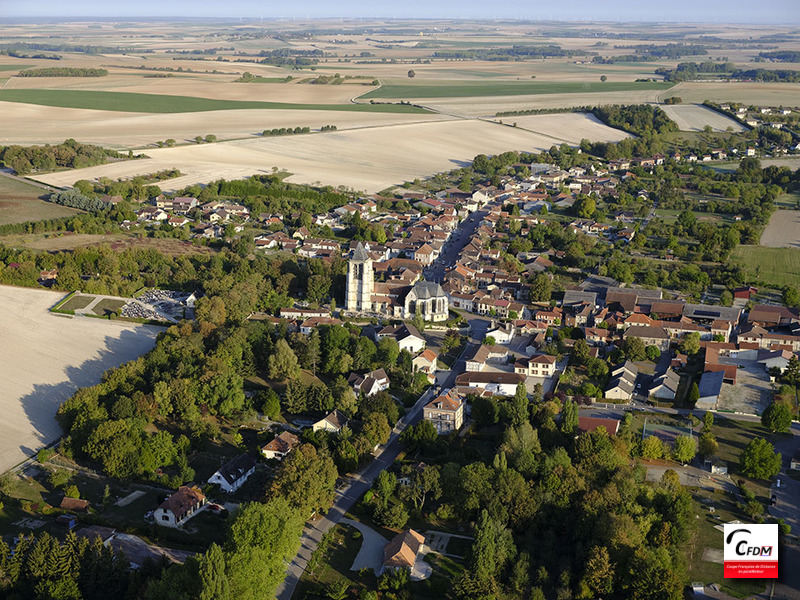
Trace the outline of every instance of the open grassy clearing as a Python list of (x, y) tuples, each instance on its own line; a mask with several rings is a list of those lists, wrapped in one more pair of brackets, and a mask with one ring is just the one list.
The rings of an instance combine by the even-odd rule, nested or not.
[(179, 256), (197, 253), (212, 253), (216, 251), (211, 248), (191, 242), (168, 238), (150, 238), (133, 233), (95, 234), (77, 234), (67, 232), (63, 233), (25, 234), (12, 234), (0, 237), (0, 244), (16, 247), (22, 247), (50, 252), (54, 251), (71, 250), (78, 247), (84, 247), (108, 244), (114, 250), (122, 250), (127, 248), (136, 247), (154, 249), (171, 256)]
[(467, 83), (425, 84), (389, 83), (360, 97), (363, 99), (376, 98), (394, 99), (413, 98), (443, 98), (549, 94), (568, 93), (609, 92), (644, 90), (667, 90), (674, 84), (655, 82), (538, 82), (521, 81), (495, 82), (475, 81)]
[(428, 111), (413, 106), (389, 104), (298, 104), (275, 102), (220, 100), (182, 96), (100, 91), (36, 89), (0, 90), (0, 101), (33, 104), (58, 107), (129, 112), (156, 113), (179, 113), (242, 109), (311, 110), (322, 110), (356, 112), (424, 113)]
[(794, 248), (771, 248), (759, 246), (739, 246), (734, 250), (731, 260), (745, 268), (749, 278), (758, 280), (767, 285), (781, 288), (785, 286), (800, 286), (800, 249)]
[(133, 359), (152, 348), (156, 334), (163, 329), (95, 319), (73, 318), (50, 314), (47, 310), (62, 298), (64, 294), (45, 290), (0, 286), (0, 328), (3, 332), (3, 343), (0, 347), (0, 362), (3, 366), (3, 384), (0, 388), (0, 406), (4, 415), (0, 425), (0, 472), (7, 470), (62, 434), (54, 418), (57, 407), (78, 388), (96, 384), (107, 369)]
[(0, 225), (72, 216), (83, 211), (66, 207), (41, 200), (41, 196), (47, 192), (43, 189), (0, 175)]
[[(292, 173), (287, 181), (348, 186), (357, 190), (377, 192), (389, 186), (425, 177), (469, 163), (479, 153), (491, 154), (512, 150), (539, 151), (564, 142), (577, 145), (583, 137), (604, 139), (615, 136), (619, 140), (627, 134), (599, 124), (579, 114), (540, 117), (531, 131), (475, 120), (447, 120), (367, 128), (314, 135), (260, 138), (209, 144), (147, 150), (148, 159), (115, 163), (85, 169), (42, 175), (36, 179), (58, 186), (72, 186), (77, 179), (92, 179), (105, 176), (114, 179), (159, 171), (164, 168), (178, 168), (185, 176), (163, 182), (160, 187), (166, 191), (179, 190), (196, 183), (204, 183), (220, 178), (235, 179), (272, 171), (273, 166)], [(587, 126), (593, 133), (586, 134)]]
[(17, 65), (13, 64), (0, 64), (0, 72), (21, 70), (32, 66), (34, 65), (26, 64)]
[[(718, 102), (739, 102), (747, 104), (774, 106), (786, 105), (791, 106), (796, 105), (800, 96), (800, 83), (766, 83), (744, 82), (684, 82), (678, 84), (663, 97), (674, 96), (681, 97), (684, 103), (701, 103), (706, 100)], [(785, 68), (784, 66), (772, 65), (763, 68)]]

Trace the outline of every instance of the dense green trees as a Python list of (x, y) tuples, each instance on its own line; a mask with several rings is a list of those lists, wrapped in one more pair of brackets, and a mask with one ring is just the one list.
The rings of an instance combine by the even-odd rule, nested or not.
[(788, 432), (791, 425), (792, 417), (791, 409), (785, 404), (773, 402), (764, 411), (761, 418), (762, 424), (773, 432)]
[(774, 450), (774, 446), (763, 438), (755, 438), (743, 449), (740, 460), (741, 470), (744, 475), (758, 479), (767, 479), (779, 473), (781, 468), (781, 455)]
[(0, 161), (4, 165), (13, 169), (20, 175), (25, 175), (33, 172), (50, 171), (60, 167), (73, 168), (81, 168), (105, 163), (109, 158), (123, 158), (124, 156), (115, 151), (88, 144), (82, 144), (71, 138), (62, 143), (52, 146), (31, 146), (25, 147), (16, 145), (0, 147)]
[(103, 77), (108, 75), (107, 69), (86, 67), (82, 68), (72, 67), (48, 67), (44, 68), (27, 69), (19, 71), (16, 76), (19, 77)]

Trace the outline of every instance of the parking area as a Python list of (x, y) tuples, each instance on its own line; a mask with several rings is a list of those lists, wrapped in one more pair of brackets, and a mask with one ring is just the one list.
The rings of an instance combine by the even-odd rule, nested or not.
[(718, 409), (751, 414), (761, 414), (771, 401), (771, 386), (768, 373), (764, 370), (764, 366), (755, 361), (719, 357), (720, 364), (733, 365), (737, 366), (737, 375), (736, 384), (723, 383), (718, 405)]

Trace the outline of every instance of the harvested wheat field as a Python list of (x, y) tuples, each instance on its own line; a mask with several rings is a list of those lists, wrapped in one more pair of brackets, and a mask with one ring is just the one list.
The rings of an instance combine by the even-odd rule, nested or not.
[(762, 234), (760, 241), (761, 246), (776, 248), (800, 248), (800, 211), (790, 210), (776, 210), (771, 217), (769, 222)]
[(582, 139), (588, 139), (594, 142), (616, 142), (631, 136), (625, 132), (608, 126), (589, 113), (562, 113), (564, 114), (518, 116), (506, 117), (494, 119), (496, 122), (501, 120), (506, 124), (514, 124), (520, 128), (553, 138), (554, 142), (576, 144)]
[[(114, 149), (143, 148), (172, 137), (179, 143), (188, 143), (197, 135), (215, 134), (220, 140), (255, 136), (266, 129), (303, 126), (319, 128), (325, 125), (336, 125), (339, 129), (446, 120), (450, 117), (434, 114), (373, 113), (314, 110), (273, 110), (249, 109), (169, 114), (123, 112), (66, 108), (0, 101), (0, 145), (59, 143), (69, 138)], [(39, 125), (34, 128), (29, 125), (34, 122)]]
[(175, 191), (196, 183), (205, 183), (219, 178), (234, 179), (247, 177), (253, 174), (270, 173), (274, 167), (291, 172), (290, 182), (345, 186), (371, 193), (402, 182), (425, 177), (469, 163), (478, 153), (491, 154), (512, 150), (534, 152), (562, 142), (577, 144), (586, 134), (585, 127), (590, 128), (605, 139), (611, 136), (626, 137), (624, 133), (598, 124), (579, 114), (534, 117), (538, 133), (483, 121), (459, 120), (356, 129), (331, 133), (241, 140), (220, 143), (148, 150), (149, 159), (123, 162), (39, 176), (38, 180), (60, 187), (71, 186), (76, 180), (103, 177), (118, 178), (153, 172), (166, 168), (178, 168), (185, 175), (159, 184), (166, 191)]
[(54, 418), (57, 407), (78, 388), (98, 383), (105, 370), (136, 358), (152, 348), (160, 328), (134, 325), (89, 318), (72, 318), (50, 314), (47, 310), (63, 297), (63, 293), (42, 290), (0, 286), (0, 362), (3, 366), (0, 389), (0, 405), (3, 417), (0, 423), (0, 472), (7, 470), (60, 436), (61, 432)]
[[(533, 95), (479, 97), (445, 98), (417, 101), (421, 105), (450, 114), (473, 117), (478, 116), (492, 116), (500, 112), (589, 106), (587, 107), (617, 104), (636, 104), (657, 102), (662, 95), (671, 95), (672, 89), (665, 91), (657, 89), (626, 91), (572, 93), (560, 93)], [(504, 120), (512, 120), (512, 117), (505, 117)]]
[(733, 132), (739, 132), (746, 131), (746, 128), (736, 121), (709, 108), (699, 105), (666, 105), (661, 107), (672, 120), (676, 122), (680, 130), (685, 131), (702, 131), (706, 126), (710, 126), (715, 131), (726, 131), (729, 126)]
[(706, 100), (717, 102), (736, 102), (766, 106), (796, 106), (800, 97), (800, 83), (730, 82), (682, 82), (661, 95), (661, 99), (673, 96), (681, 97), (684, 103), (701, 103)]

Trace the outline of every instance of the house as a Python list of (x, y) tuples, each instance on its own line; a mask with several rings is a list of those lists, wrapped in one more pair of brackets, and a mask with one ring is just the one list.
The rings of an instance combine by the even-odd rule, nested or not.
[(795, 453), (790, 462), (790, 469), (793, 470), (800, 470), (800, 449), (798, 449)]
[(609, 435), (616, 435), (618, 432), (620, 424), (619, 420), (615, 419), (595, 417), (578, 416), (578, 432), (583, 433), (592, 432), (601, 427), (605, 428)]
[(555, 374), (556, 366), (556, 357), (547, 355), (538, 355), (527, 358), (523, 358), (516, 361), (515, 366), (515, 373), (521, 374), (527, 377), (550, 377)]
[(448, 390), (430, 402), (423, 408), (423, 418), (433, 423), (436, 429), (439, 434), (447, 434), (458, 430), (462, 426), (464, 418), (464, 403), (462, 398), (452, 390)]
[(719, 400), (724, 377), (724, 371), (716, 371), (714, 372), (706, 372), (702, 374), (699, 386), (700, 397), (696, 403), (696, 408), (700, 409), (711, 410), (715, 408)]
[(312, 425), (312, 431), (316, 432), (320, 430), (338, 434), (347, 423), (348, 420), (346, 416), (337, 409), (335, 409), (319, 421)]
[(455, 385), (475, 388), (488, 391), (499, 395), (510, 396), (514, 396), (518, 383), (525, 383), (525, 376), (517, 373), (497, 372), (465, 372), (457, 376)]
[(426, 349), (412, 360), (412, 366), (414, 371), (418, 371), (433, 375), (437, 369), (437, 362), (438, 358), (435, 352), (430, 349)]
[(506, 363), (509, 352), (508, 349), (499, 345), (482, 344), (476, 348), (471, 357), (466, 360), (464, 369), (468, 372), (479, 372), (485, 367), (487, 362), (491, 362)]
[(385, 390), (390, 387), (390, 381), (384, 369), (383, 368), (361, 375), (352, 372), (347, 381), (354, 389), (357, 394), (362, 393), (368, 397)]
[(387, 326), (378, 332), (376, 336), (378, 340), (387, 337), (393, 337), (397, 342), (400, 350), (406, 350), (412, 354), (416, 354), (424, 348), (426, 343), (424, 338), (420, 335), (416, 327), (408, 323), (395, 327)]
[(670, 341), (670, 337), (667, 331), (662, 327), (642, 325), (634, 325), (629, 327), (623, 336), (624, 339), (635, 337), (640, 338), (646, 346), (653, 345), (657, 347), (663, 352), (669, 349)]
[(161, 503), (154, 513), (155, 524), (174, 528), (181, 526), (203, 508), (206, 502), (206, 498), (200, 490), (195, 487), (181, 486), (178, 490)]
[(388, 542), (384, 548), (384, 554), (382, 566), (382, 572), (388, 569), (406, 569), (413, 570), (418, 555), (424, 548), (425, 537), (415, 531), (410, 529), (397, 534), (394, 538)]
[(67, 511), (84, 512), (89, 508), (90, 504), (89, 500), (67, 497), (65, 496), (62, 500), (60, 505), (60, 509)]
[(787, 367), (793, 354), (793, 353), (787, 350), (778, 350), (774, 351), (764, 350), (760, 350), (758, 356), (758, 363), (763, 364), (766, 371), (769, 371), (773, 368), (778, 368), (782, 374)]
[(256, 463), (256, 458), (247, 452), (236, 457), (222, 466), (208, 480), (208, 484), (218, 484), (223, 492), (232, 493), (239, 489), (255, 471)]
[(508, 344), (512, 341), (516, 334), (516, 329), (512, 322), (498, 325), (490, 326), (489, 330), (486, 332), (485, 337), (488, 338), (490, 337), (494, 339), (496, 344)]
[(667, 372), (655, 380), (653, 385), (650, 390), (650, 395), (658, 399), (671, 400), (675, 399), (680, 380), (680, 376), (672, 370), (668, 368)]
[(638, 369), (634, 363), (627, 361), (625, 363), (614, 370), (611, 375), (611, 379), (605, 392), (605, 398), (619, 400), (631, 401), (635, 388), (635, 382), (638, 375)]
[(300, 332), (306, 335), (310, 335), (313, 330), (321, 326), (328, 325), (328, 326), (337, 325), (343, 325), (342, 321), (336, 318), (324, 316), (326, 317), (311, 317), (303, 321), (300, 326)]
[(299, 443), (299, 438), (295, 435), (288, 431), (284, 431), (260, 449), (262, 453), (267, 459), (274, 459), (281, 460), (287, 456)]

